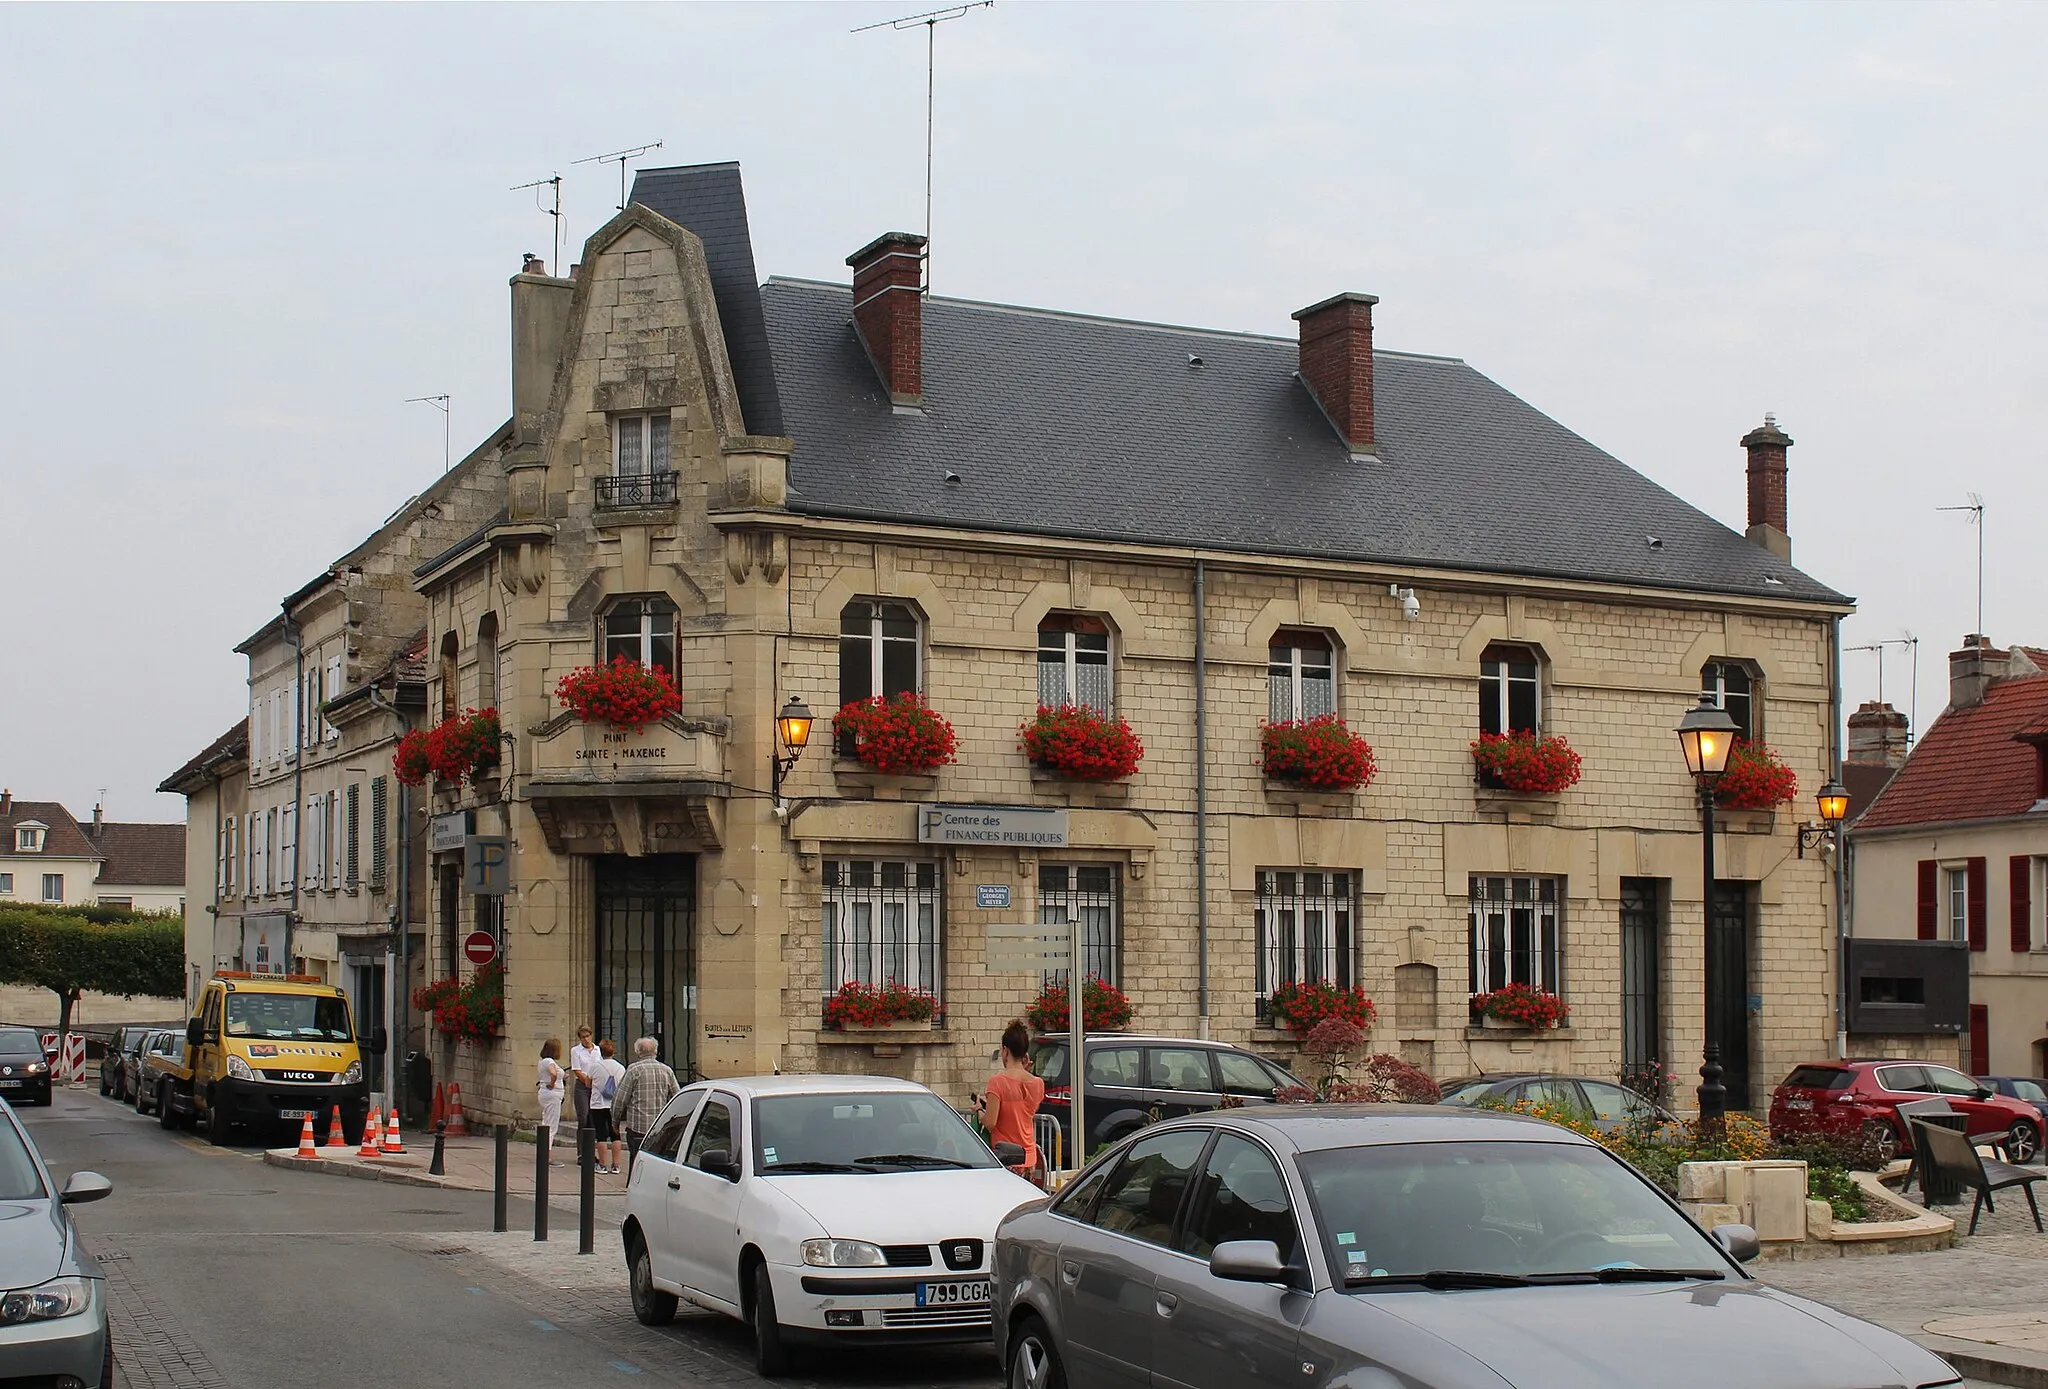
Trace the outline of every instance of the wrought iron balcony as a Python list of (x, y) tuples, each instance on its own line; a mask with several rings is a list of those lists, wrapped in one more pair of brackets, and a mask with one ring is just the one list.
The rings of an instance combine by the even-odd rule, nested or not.
[(596, 505), (601, 508), (628, 508), (666, 506), (677, 501), (677, 473), (671, 470), (662, 472), (618, 475), (596, 479)]

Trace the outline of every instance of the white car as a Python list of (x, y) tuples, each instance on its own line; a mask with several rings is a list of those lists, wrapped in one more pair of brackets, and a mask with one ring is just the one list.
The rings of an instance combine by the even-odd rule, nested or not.
[(886, 1077), (791, 1075), (703, 1081), (687, 1087), (665, 1108), (640, 1150), (629, 1184), (623, 1231), (635, 1316), (650, 1326), (671, 1320), (679, 1299), (744, 1320), (753, 1327), (757, 1367), (764, 1376), (784, 1373), (793, 1343), (988, 1342), (991, 1338), (989, 1245), (1002, 1218), (1043, 1193), (1007, 1169), (955, 1111), (923, 1085)]

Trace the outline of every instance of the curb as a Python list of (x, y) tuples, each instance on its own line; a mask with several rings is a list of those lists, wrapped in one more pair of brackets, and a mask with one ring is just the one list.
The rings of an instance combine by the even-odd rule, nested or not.
[(488, 1189), (462, 1186), (445, 1178), (429, 1176), (423, 1172), (391, 1167), (372, 1167), (363, 1163), (321, 1158), (306, 1159), (275, 1151), (266, 1150), (262, 1158), (267, 1165), (292, 1170), (340, 1175), (352, 1178), (428, 1188), (482, 1191)]
[(1959, 1373), (1967, 1377), (2023, 1389), (2048, 1389), (2048, 1355), (2007, 1347), (1994, 1347), (1988, 1344), (1932, 1334), (1921, 1334), (1912, 1339), (1951, 1364)]

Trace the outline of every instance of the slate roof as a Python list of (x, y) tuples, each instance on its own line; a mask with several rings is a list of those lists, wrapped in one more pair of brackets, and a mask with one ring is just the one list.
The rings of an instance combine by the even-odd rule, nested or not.
[(201, 782), (204, 774), (213, 766), (247, 756), (248, 748), (247, 717), (239, 719), (205, 748), (163, 781), (156, 789), (160, 793), (184, 794)]
[[(101, 856), (73, 815), (60, 803), (27, 801), (12, 799), (0, 817), (0, 857), (30, 858), (72, 858), (95, 859)], [(15, 826), (31, 820), (45, 825), (44, 847), (40, 853), (21, 855), (15, 853)]]
[(1854, 827), (1859, 831), (2019, 817), (2033, 811), (2037, 800), (2037, 754), (2035, 748), (2014, 738), (2033, 729), (2048, 729), (2048, 676), (2036, 675), (1993, 682), (1979, 706), (1947, 710), (1933, 723), (1894, 778)]
[(183, 887), (185, 880), (186, 825), (179, 823), (140, 823), (104, 822), (98, 829), (96, 843), (105, 857), (96, 886), (140, 886)]

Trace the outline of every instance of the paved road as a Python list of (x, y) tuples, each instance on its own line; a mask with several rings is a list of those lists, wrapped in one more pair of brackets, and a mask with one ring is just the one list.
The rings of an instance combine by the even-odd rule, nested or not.
[[(315, 1388), (445, 1389), (450, 1382), (583, 1388), (610, 1382), (755, 1387), (743, 1330), (712, 1318), (686, 1318), (658, 1331), (638, 1326), (625, 1297), (615, 1239), (600, 1222), (598, 1257), (576, 1259), (574, 1214), (557, 1210), (550, 1244), (532, 1244), (530, 1206), (514, 1201), (511, 1235), (491, 1236), (489, 1195), (352, 1180), (264, 1166), (256, 1150), (215, 1149), (91, 1093), (58, 1092), (53, 1108), (21, 1111), (60, 1182), (74, 1170), (91, 1167), (114, 1181), (114, 1195), (76, 1212), (90, 1249), (107, 1262), (122, 1389), (229, 1389), (287, 1383)], [(951, 1349), (834, 1359), (828, 1385), (986, 1389), (997, 1377), (986, 1351)]]

